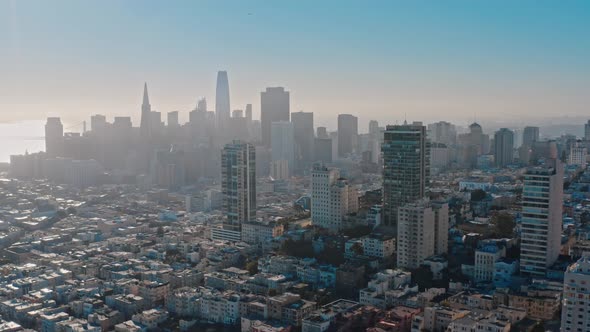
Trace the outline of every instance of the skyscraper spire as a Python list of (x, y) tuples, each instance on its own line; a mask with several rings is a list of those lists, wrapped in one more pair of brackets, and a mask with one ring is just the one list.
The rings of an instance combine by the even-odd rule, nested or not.
[(150, 105), (149, 100), (148, 93), (147, 84), (145, 81), (144, 85), (143, 100), (142, 106), (143, 105)]
[(149, 137), (150, 127), (150, 122), (151, 106), (149, 102), (148, 92), (147, 87), (147, 83), (144, 83), (143, 104), (142, 102), (141, 111), (140, 134), (141, 138), (145, 138)]

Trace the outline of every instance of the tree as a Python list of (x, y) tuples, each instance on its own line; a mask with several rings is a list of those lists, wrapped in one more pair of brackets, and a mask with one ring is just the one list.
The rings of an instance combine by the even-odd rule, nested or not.
[(356, 255), (360, 255), (359, 256), (364, 254), (364, 250), (363, 246), (358, 242), (355, 242), (351, 247), (352, 253), (353, 251)]
[(247, 269), (250, 275), (254, 275), (258, 273), (258, 261), (251, 261), (246, 264), (246, 271)]
[(481, 201), (487, 197), (487, 193), (483, 190), (481, 189), (477, 189), (471, 192), (471, 201)]
[(535, 325), (531, 331), (532, 332), (543, 332), (547, 331), (545, 329), (544, 323), (541, 321)]
[(492, 224), (494, 225), (496, 236), (504, 238), (511, 238), (514, 234), (514, 228), (515, 226), (514, 217), (510, 214), (506, 212), (500, 212), (492, 217)]
[(68, 207), (66, 210), (67, 214), (68, 214), (72, 215), (77, 213), (77, 211), (75, 207)]
[(164, 230), (162, 226), (158, 226), (157, 230), (157, 234), (159, 238), (160, 237), (164, 235)]

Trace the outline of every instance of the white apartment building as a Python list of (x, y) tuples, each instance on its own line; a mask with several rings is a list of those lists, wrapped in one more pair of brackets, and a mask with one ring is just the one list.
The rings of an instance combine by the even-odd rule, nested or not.
[(565, 273), (564, 279), (563, 298), (562, 306), (561, 327), (561, 332), (567, 332), (590, 331), (590, 256), (586, 254), (579, 260), (575, 263), (569, 266)]
[(448, 241), (448, 205), (443, 203), (432, 203), (427, 200), (420, 200), (416, 202), (399, 207), (398, 213), (397, 238), (397, 263), (398, 267), (410, 269), (418, 268), (423, 262), (427, 258), (435, 254), (447, 253)]
[(317, 165), (313, 167), (312, 176), (311, 216), (313, 224), (330, 230), (335, 232), (343, 228), (343, 217), (351, 213), (358, 211), (358, 195), (357, 191), (353, 186), (349, 185), (346, 179), (340, 178), (338, 170), (334, 169), (329, 169), (322, 165)]
[(528, 168), (524, 175), (524, 184), (522, 198), (521, 253), (520, 270), (522, 274), (534, 276), (545, 276), (548, 267), (552, 265), (558, 258), (561, 247), (563, 196), (563, 165), (560, 160), (550, 159), (542, 166)]

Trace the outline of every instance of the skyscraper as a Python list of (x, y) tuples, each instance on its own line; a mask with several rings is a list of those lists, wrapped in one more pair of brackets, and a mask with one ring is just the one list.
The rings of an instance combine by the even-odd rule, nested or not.
[(344, 215), (358, 211), (358, 194), (356, 190), (353, 186), (349, 185), (347, 180), (340, 177), (338, 169), (330, 169), (322, 165), (315, 165), (312, 171), (312, 184), (311, 213), (312, 223), (316, 225), (334, 232), (338, 231), (345, 227), (344, 222)]
[(252, 121), (252, 104), (247, 104), (245, 110), (245, 116), (247, 120), (248, 126), (250, 126)]
[(510, 130), (506, 128), (502, 128), (494, 134), (494, 157), (495, 163), (497, 167), (505, 167), (513, 162), (514, 148), (514, 133)]
[(314, 133), (313, 112), (304, 112), (295, 112), (291, 114), (291, 119), (293, 124), (294, 130), (295, 151), (296, 167), (299, 170), (305, 169), (313, 162), (314, 148)]
[(527, 146), (525, 147), (531, 148), (532, 147), (534, 142), (539, 141), (539, 127), (528, 126), (524, 128), (523, 135), (523, 139), (522, 146)]
[(561, 331), (565, 332), (582, 331), (588, 331), (590, 328), (590, 301), (587, 300), (590, 298), (590, 288), (587, 286), (590, 285), (590, 255), (586, 253), (575, 263), (569, 266), (565, 272), (564, 277), (562, 310), (561, 315)]
[(226, 144), (222, 151), (221, 162), (221, 183), (226, 219), (223, 224), (223, 229), (227, 231), (240, 232), (241, 228), (241, 223), (249, 221), (255, 221), (256, 215), (256, 167), (255, 148), (251, 144), (239, 141), (233, 141), (232, 143)]
[(521, 274), (545, 277), (547, 269), (557, 260), (561, 247), (562, 214), (563, 194), (563, 165), (559, 159), (547, 159), (544, 165), (528, 168), (524, 175), (524, 182), (522, 198), (521, 245), (521, 259), (520, 266)]
[(293, 123), (286, 121), (280, 121), (271, 123), (271, 161), (278, 161), (283, 160), (287, 161), (289, 169), (289, 174), (291, 174), (294, 167), (294, 128)]
[(584, 138), (586, 141), (590, 141), (590, 120), (588, 120), (588, 121), (584, 126)]
[(226, 71), (218, 71), (217, 79), (216, 92), (216, 102), (215, 106), (216, 118), (216, 127), (219, 129), (227, 129), (230, 116), (230, 94), (229, 89), (228, 76)]
[(396, 125), (387, 126), (384, 135), (384, 142), (382, 146), (383, 160), (383, 224), (397, 230), (398, 207), (413, 202), (424, 197), (430, 174), (429, 147), (426, 137), (426, 129), (419, 121), (412, 124)]
[[(448, 122), (444, 121), (440, 121), (432, 124), (429, 124), (428, 127), (430, 134), (430, 138), (432, 142), (440, 143), (449, 144), (455, 143), (457, 134), (456, 129), (454, 125)], [(481, 130), (481, 127), (477, 128)]]
[(63, 156), (64, 143), (63, 130), (63, 126), (59, 117), (48, 117), (45, 126), (45, 150), (48, 156), (52, 157)]
[(271, 147), (271, 126), (272, 122), (285, 121), (289, 121), (290, 113), (290, 109), (289, 92), (282, 87), (268, 87), (265, 92), (261, 92), (261, 123), (262, 141), (263, 145), (269, 148)]
[(141, 138), (147, 138), (150, 136), (151, 122), (152, 117), (151, 112), (151, 106), (149, 100), (148, 94), (147, 83), (144, 83), (143, 102), (142, 101), (141, 111), (140, 134)]
[(177, 111), (167, 112), (167, 126), (170, 127), (178, 127), (179, 125), (179, 112)]
[(350, 153), (354, 152), (357, 143), (358, 135), (358, 118), (350, 114), (338, 114), (338, 156), (343, 157)]

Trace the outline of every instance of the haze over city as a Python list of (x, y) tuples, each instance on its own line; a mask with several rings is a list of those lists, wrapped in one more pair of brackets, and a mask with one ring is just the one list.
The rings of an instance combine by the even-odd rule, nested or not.
[[(369, 118), (391, 123), (404, 120), (404, 114), (421, 121), (448, 119), (465, 126), (474, 120), (505, 123), (527, 119), (540, 125), (552, 118), (574, 123), (587, 114), (590, 59), (590, 41), (586, 38), (590, 25), (587, 19), (590, 5), (586, 2), (517, 1), (432, 3), (375, 1), (369, 4), (347, 1), (305, 1), (274, 3), (263, 1), (177, 1), (173, 6), (157, 1), (102, 2), (56, 1), (5, 1), (0, 2), (0, 70), (3, 74), (0, 80), (0, 121), (30, 120), (59, 115), (68, 123), (78, 123), (95, 113), (111, 116), (131, 115), (135, 123), (139, 118), (133, 111), (140, 100), (143, 82), (149, 82), (155, 109), (162, 112), (181, 110), (181, 121), (186, 120), (198, 97), (214, 98), (216, 70), (228, 70), (233, 106), (253, 103), (255, 119), (259, 116), (259, 92), (268, 86), (284, 86), (291, 91), (294, 110), (315, 112), (317, 124), (335, 128), (335, 116), (340, 113), (360, 114), (363, 131)], [(520, 118), (507, 121), (514, 114)]]
[(161, 331), (330, 332), (590, 332), (590, 230), (590, 2), (531, 1), (365, 1), (47, 1), (0, 1), (0, 164), (0, 332), (157, 332)]

